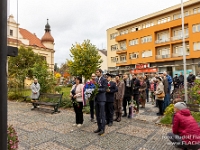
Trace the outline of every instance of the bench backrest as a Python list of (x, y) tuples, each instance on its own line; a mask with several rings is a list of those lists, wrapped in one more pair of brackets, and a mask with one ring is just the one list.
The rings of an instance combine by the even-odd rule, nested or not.
[(61, 103), (62, 98), (63, 94), (62, 92), (62, 94), (58, 94), (46, 93), (40, 93), (39, 100), (40, 101), (48, 102), (57, 103), (60, 105)]
[(187, 104), (187, 105), (190, 110), (190, 111), (199, 112), (200, 112), (200, 105), (196, 104)]

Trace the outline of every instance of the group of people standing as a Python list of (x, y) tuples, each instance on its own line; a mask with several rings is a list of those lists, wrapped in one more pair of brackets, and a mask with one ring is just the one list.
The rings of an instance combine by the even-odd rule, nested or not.
[[(92, 74), (90, 82), (95, 83), (93, 84), (98, 84), (98, 92), (94, 99), (89, 101), (91, 122), (97, 122), (98, 128), (94, 132), (100, 135), (104, 134), (105, 130), (105, 125), (112, 126), (113, 121), (121, 122), (121, 117), (126, 117), (130, 118), (131, 112), (128, 112), (127, 105), (129, 105), (133, 102), (136, 106), (136, 114), (138, 114), (141, 107), (141, 109), (145, 108), (146, 102), (149, 102), (149, 94), (150, 90), (152, 94), (152, 102), (156, 100), (159, 108), (157, 115), (163, 115), (164, 109), (168, 106), (169, 102), (169, 95), (171, 88), (171, 84), (170, 80), (172, 80), (167, 73), (163, 73), (162, 75), (156, 76), (151, 80), (149, 80), (147, 75), (141, 76), (136, 76), (135, 74), (131, 74), (132, 78), (129, 77), (129, 74), (118, 75), (114, 75), (107, 73), (105, 76), (100, 68), (96, 72)], [(78, 102), (73, 104), (76, 117), (76, 123), (73, 125), (79, 127), (83, 125), (83, 111), (82, 113), (83, 105), (83, 90), (84, 85), (80, 77), (77, 77), (73, 86), (71, 90), (70, 97), (76, 99)], [(114, 119), (114, 111), (116, 116)], [(122, 114), (122, 109), (124, 113)]]

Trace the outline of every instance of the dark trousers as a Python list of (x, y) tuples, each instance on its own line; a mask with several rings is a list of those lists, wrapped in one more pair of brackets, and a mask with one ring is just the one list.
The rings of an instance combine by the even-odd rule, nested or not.
[(83, 107), (83, 103), (81, 102), (77, 102), (77, 104), (73, 104), (74, 110), (75, 112), (76, 124), (83, 124), (83, 112), (82, 111)]
[(163, 105), (164, 101), (162, 100), (157, 100), (159, 99), (156, 100), (158, 104), (159, 112), (162, 116), (163, 114)]
[(113, 102), (106, 102), (105, 106), (106, 114), (106, 119), (107, 123), (112, 123), (113, 121), (114, 107)]
[(90, 109), (90, 113), (91, 119), (94, 119), (94, 100), (90, 100), (92, 101), (89, 101)]
[(136, 103), (137, 107), (137, 111), (139, 111), (139, 94), (134, 94), (133, 97), (133, 99)]
[(148, 103), (149, 101), (149, 89), (146, 89), (146, 97)]
[(179, 135), (176, 135), (172, 133), (168, 133), (167, 136), (169, 139), (173, 144), (174, 146), (175, 144), (178, 148), (187, 149), (198, 150), (200, 147), (199, 143), (198, 145), (189, 145), (185, 144), (185, 141), (184, 143)]
[(127, 104), (128, 103), (129, 104), (131, 100), (131, 96), (125, 96), (123, 99), (123, 106), (124, 114), (127, 114), (127, 108), (126, 110)]
[(103, 130), (104, 132), (105, 128), (105, 102), (95, 102), (95, 108), (97, 120), (98, 128), (99, 130)]

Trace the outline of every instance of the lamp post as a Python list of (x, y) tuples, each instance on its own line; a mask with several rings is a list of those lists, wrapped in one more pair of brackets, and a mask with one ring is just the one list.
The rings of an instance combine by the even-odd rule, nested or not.
[(185, 36), (184, 21), (184, 13), (183, 4), (183, 0), (181, 0), (181, 9), (182, 23), (182, 36), (183, 50), (183, 59), (184, 73), (184, 84), (185, 94), (185, 98), (186, 104), (188, 102), (187, 91), (187, 85), (186, 70), (186, 51), (185, 40)]
[(7, 150), (7, 68), (6, 70), (7, 62), (7, 48), (8, 50), (7, 43), (7, 0), (1, 0), (0, 3), (0, 84), (0, 91), (1, 95), (0, 104), (0, 150)]

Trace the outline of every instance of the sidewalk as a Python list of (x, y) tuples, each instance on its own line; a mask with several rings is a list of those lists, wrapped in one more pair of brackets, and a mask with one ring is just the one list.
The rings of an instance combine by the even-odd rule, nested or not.
[(158, 119), (157, 115), (156, 117), (157, 108), (150, 104), (147, 104), (145, 110), (141, 110), (139, 115), (133, 119), (123, 118), (121, 122), (114, 122), (113, 127), (106, 127), (106, 132), (103, 136), (99, 136), (93, 132), (97, 127), (96, 123), (91, 123), (90, 120), (89, 115), (84, 114), (84, 123), (82, 127), (79, 128), (71, 126), (74, 122), (74, 112), (67, 110), (62, 110), (61, 108), (61, 113), (57, 114), (53, 114), (46, 113), (39, 111), (31, 111), (31, 104), (25, 103), (12, 102), (8, 101), (8, 124), (13, 124), (17, 131), (19, 138), (20, 143), (19, 150), (68, 150), (72, 149), (95, 150), (152, 150), (176, 150), (174, 148), (166, 137), (166, 133), (171, 131), (171, 129), (166, 127), (157, 126), (155, 123)]

